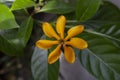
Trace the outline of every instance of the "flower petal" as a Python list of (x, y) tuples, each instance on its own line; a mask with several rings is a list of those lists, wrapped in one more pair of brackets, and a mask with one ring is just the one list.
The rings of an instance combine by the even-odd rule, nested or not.
[(49, 54), (48, 59), (48, 63), (51, 64), (55, 62), (59, 59), (61, 52), (60, 47), (61, 49), (61, 45), (59, 45)]
[(88, 47), (88, 45), (86, 41), (80, 38), (71, 38), (70, 41), (65, 42), (67, 43), (65, 44), (70, 45), (76, 48), (80, 49), (84, 49)]
[(59, 44), (59, 42), (57, 41), (43, 40), (39, 40), (36, 42), (36, 46), (39, 48), (43, 49), (47, 49), (51, 47), (56, 44)]
[(57, 39), (58, 41), (60, 38), (56, 33), (52, 27), (51, 24), (50, 24), (46, 22), (44, 22), (42, 26), (43, 26), (43, 30), (46, 35), (51, 38), (53, 37)]
[(66, 61), (70, 63), (74, 63), (75, 61), (75, 55), (74, 51), (71, 47), (65, 46), (64, 47), (64, 54)]
[(65, 39), (66, 41), (72, 37), (77, 35), (81, 33), (82, 31), (83, 33), (84, 27), (83, 25), (77, 25), (77, 26), (70, 28), (67, 33), (68, 34)]
[(64, 32), (66, 21), (66, 19), (63, 15), (61, 16), (57, 19), (56, 25), (56, 29), (61, 38), (64, 39)]

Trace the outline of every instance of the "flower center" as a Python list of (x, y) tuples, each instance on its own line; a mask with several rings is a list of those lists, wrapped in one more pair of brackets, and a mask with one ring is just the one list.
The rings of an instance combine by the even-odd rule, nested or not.
[(59, 43), (62, 45), (66, 44), (64, 43), (66, 42), (62, 39), (58, 41), (60, 42)]
[(61, 44), (61, 49), (64, 53), (63, 45), (64, 47), (65, 43), (64, 39), (60, 39), (62, 40), (59, 40), (59, 44)]

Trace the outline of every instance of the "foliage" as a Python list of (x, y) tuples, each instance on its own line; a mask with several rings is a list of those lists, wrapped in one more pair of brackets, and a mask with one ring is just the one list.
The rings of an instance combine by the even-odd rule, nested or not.
[[(41, 36), (45, 34), (41, 31), (41, 24), (44, 20), (42, 18), (44, 15), (41, 16), (41, 14), (50, 14), (55, 15), (51, 18), (54, 19), (50, 22), (52, 22), (54, 26), (56, 24), (54, 22), (59, 15), (65, 15), (67, 18), (67, 28), (69, 28), (73, 26), (79, 24), (83, 24), (85, 27), (85, 32), (77, 36), (80, 37), (84, 38), (88, 42), (89, 46), (87, 49), (80, 51), (76, 51), (76, 54), (79, 59), (80, 62), (85, 69), (97, 80), (119, 80), (120, 78), (120, 35), (120, 11), (118, 7), (107, 1), (99, 0), (15, 0), (14, 2), (10, 2), (11, 4), (10, 6), (4, 2), (0, 3), (0, 51), (1, 51), (7, 55), (14, 56), (19, 56), (24, 54), (25, 47), (26, 47), (29, 40), (30, 40), (31, 36), (35, 36), (35, 35), (31, 33), (34, 28), (40, 26), (39, 30), (35, 31), (40, 31), (41, 35), (36, 37), (38, 40), (38, 37), (42, 39)], [(59, 76), (59, 65), (60, 67), (59, 61), (51, 65), (47, 63), (47, 59), (48, 53), (52, 50), (42, 50), (35, 47), (31, 60), (31, 67), (33, 76), (35, 80), (57, 80)], [(48, 19), (45, 20), (48, 21)], [(35, 43), (36, 39), (34, 42)]]

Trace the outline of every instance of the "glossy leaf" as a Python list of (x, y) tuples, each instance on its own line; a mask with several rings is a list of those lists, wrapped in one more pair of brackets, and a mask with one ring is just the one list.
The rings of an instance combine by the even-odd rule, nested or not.
[(27, 10), (23, 9), (20, 9), (22, 10), (15, 10), (14, 13), (15, 18), (18, 24), (21, 25), (23, 21), (27, 19), (27, 18), (31, 16), (25, 11)]
[(104, 26), (99, 29), (96, 31), (86, 30), (86, 32), (98, 35), (104, 37), (105, 37), (111, 40), (111, 42), (112, 42), (118, 47), (120, 47), (120, 35), (119, 37), (120, 33), (120, 27), (118, 26), (114, 26), (116, 25), (112, 26)]
[(47, 59), (48, 55), (48, 51), (47, 50), (43, 50), (39, 49), (36, 47), (32, 56), (31, 64), (32, 74), (33, 74), (34, 80), (58, 80), (59, 66), (59, 62), (57, 62), (51, 65), (48, 64)]
[(89, 45), (88, 49), (85, 50), (80, 53), (78, 53), (80, 61), (80, 62), (83, 66), (84, 67), (89, 71), (92, 75), (93, 76), (98, 80), (119, 80), (120, 78), (120, 57), (119, 59), (120, 55), (120, 49), (113, 44), (109, 39), (107, 39), (104, 37), (99, 36), (94, 34), (88, 33), (84, 33), (83, 38), (88, 41)]
[[(75, 5), (76, 4), (71, 3), (71, 1), (66, 2), (63, 0), (52, 0), (48, 2), (40, 11), (41, 12), (45, 12), (57, 14), (62, 14), (71, 12), (75, 10)], [(74, 3), (77, 1), (75, 0), (75, 2)]]
[[(100, 6), (99, 10), (98, 10), (94, 16), (90, 19), (86, 21), (82, 21), (82, 23), (87, 27), (85, 28), (90, 28), (94, 29), (105, 26), (112, 26), (116, 25), (114, 26), (119, 26), (120, 20), (120, 12), (119, 8), (110, 2), (106, 1), (104, 1), (104, 4)], [(72, 26), (71, 25), (81, 24), (77, 21), (75, 19), (74, 21), (75, 18), (74, 13), (69, 14), (65, 15), (69, 18), (67, 19), (73, 19), (71, 20), (67, 21), (67, 24), (70, 25), (70, 26), (67, 27), (74, 27)], [(111, 11), (112, 9), (112, 13)]]
[(59, 76), (59, 60), (53, 64), (49, 64), (48, 67), (48, 80), (58, 80)]
[(16, 22), (13, 14), (10, 10), (9, 12), (9, 8), (6, 6), (2, 4), (0, 4), (0, 29), (3, 29), (1, 30), (6, 29), (18, 28), (19, 27)]
[(48, 80), (47, 77), (48, 73), (47, 75), (48, 71), (48, 69), (47, 65), (48, 67), (47, 58), (47, 51), (45, 50), (41, 50), (37, 48), (36, 47), (32, 56), (31, 66), (32, 72), (34, 79), (35, 80)]
[(88, 26), (90, 27), (88, 28), (93, 28), (94, 29), (104, 26), (108, 26), (119, 25), (120, 21), (120, 11), (118, 7), (117, 7), (113, 4), (109, 2), (104, 2), (104, 5), (101, 5), (100, 9), (99, 9), (92, 19), (91, 19), (84, 23)]
[[(83, 51), (79, 54), (79, 58), (82, 64), (96, 79), (101, 80), (119, 80), (120, 78), (120, 58), (119, 60), (120, 54), (120, 39), (119, 34), (120, 36), (120, 31), (119, 22), (120, 12), (118, 8), (112, 4), (107, 2), (105, 2), (102, 6), (98, 12), (94, 17), (93, 19), (88, 21), (90, 23), (86, 23), (86, 27), (92, 28), (94, 30), (85, 30), (86, 33), (82, 36), (87, 40), (88, 40), (89, 46), (89, 48)], [(112, 11), (108, 11), (112, 9), (114, 11), (110, 12)]]
[(11, 10), (15, 10), (22, 9), (34, 6), (35, 4), (36, 3), (32, 0), (15, 0), (15, 1), (12, 5)]
[(33, 25), (33, 21), (31, 17), (27, 19), (26, 20), (20, 28), (19, 31), (16, 29), (2, 30), (0, 32), (0, 42), (1, 46), (0, 44), (0, 50), (6, 54), (9, 55), (13, 55), (11, 56), (15, 55), (13, 56), (21, 55), (25, 52), (23, 52), (25, 46), (28, 41), (30, 37)]
[(76, 11), (76, 17), (78, 21), (84, 21), (89, 19), (92, 18), (99, 8), (101, 1), (102, 0), (78, 0)]
[(32, 31), (33, 25), (33, 21), (32, 17), (30, 17), (24, 21), (21, 26), (18, 32), (18, 37), (21, 43), (22, 46), (23, 44), (24, 48), (27, 43), (30, 37)]
[[(108, 1), (104, 2), (104, 5), (101, 5), (100, 9), (98, 11), (95, 15), (90, 21), (99, 22), (99, 24), (106, 24), (104, 25), (109, 24), (114, 24), (119, 23), (120, 19), (120, 9), (112, 3), (110, 2), (106, 2)], [(112, 9), (112, 13), (111, 11)]]
[(23, 49), (19, 41), (20, 40), (15, 37), (17, 37), (16, 33), (17, 35), (17, 30), (11, 30), (13, 29), (9, 30), (1, 30), (0, 33), (0, 45), (1, 43), (0, 47), (0, 51), (4, 52), (6, 55), (15, 56), (22, 55), (23, 53)]
[[(93, 18), (94, 19), (92, 19), (87, 22), (86, 21), (86, 26), (90, 28), (94, 29), (94, 31), (90, 31), (90, 33), (96, 34), (107, 38), (111, 39), (111, 40), (116, 46), (120, 47), (120, 36), (119, 38), (120, 32), (120, 10), (115, 6), (111, 3), (107, 2), (105, 2), (104, 5), (102, 5), (100, 9), (97, 13)], [(111, 10), (112, 8), (112, 12), (108, 10)]]
[(101, 27), (95, 31), (97, 31), (97, 32), (102, 34), (102, 35), (107, 37), (107, 38), (111, 39), (111, 40), (116, 46), (120, 48), (120, 24), (118, 25), (108, 25)]

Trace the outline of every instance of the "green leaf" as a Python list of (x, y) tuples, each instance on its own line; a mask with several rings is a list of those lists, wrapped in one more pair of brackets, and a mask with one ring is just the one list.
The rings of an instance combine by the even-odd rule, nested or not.
[[(87, 40), (88, 40), (89, 46), (89, 48), (84, 51), (81, 51), (83, 52), (79, 54), (79, 58), (82, 64), (96, 79), (101, 80), (119, 80), (120, 78), (120, 58), (119, 60), (120, 54), (120, 36), (119, 38), (120, 32), (120, 27), (119, 29), (120, 23), (119, 25), (120, 12), (118, 8), (112, 4), (108, 2), (105, 2), (104, 5), (102, 5), (100, 9), (94, 17), (86, 23), (86, 27), (92, 28), (94, 30), (86, 30), (84, 31), (88, 33), (86, 33), (82, 36)], [(108, 11), (112, 9), (112, 13), (111, 11)]]
[(32, 56), (31, 65), (32, 73), (35, 80), (49, 80), (47, 79), (48, 77), (47, 78), (48, 73), (48, 68), (47, 55), (47, 51), (45, 50), (41, 50), (36, 47)]
[(59, 62), (58, 61), (55, 63), (51, 65), (49, 65), (47, 61), (48, 51), (47, 50), (43, 50), (39, 49), (36, 47), (32, 56), (31, 65), (32, 72), (34, 79), (35, 80), (58, 80), (59, 68)]
[(48, 67), (48, 80), (58, 80), (59, 74), (59, 61), (58, 61), (53, 64), (49, 64)]
[(6, 55), (14, 56), (18, 56), (23, 54), (23, 48), (20, 43), (19, 39), (16, 38), (17, 34), (17, 30), (11, 29), (9, 30), (1, 30), (0, 33), (0, 45), (1, 43), (0, 47), (0, 51), (4, 52)]
[(95, 31), (87, 30), (85, 30), (86, 32), (98, 35), (104, 37), (105, 37), (111, 40), (111, 42), (113, 42), (116, 46), (120, 47), (120, 35), (119, 37), (120, 33), (120, 27), (115, 25), (111, 26), (104, 26)]
[[(119, 25), (120, 21), (120, 9), (116, 6), (113, 4), (109, 2), (104, 2), (103, 6), (102, 4), (100, 8), (94, 16), (94, 17), (86, 22), (84, 23), (88, 26), (90, 27), (88, 28), (93, 28), (94, 29), (104, 26), (109, 26), (107, 25), (111, 26), (115, 25)], [(112, 13), (111, 11), (112, 9)]]
[(0, 29), (7, 29), (18, 28), (19, 27), (16, 22), (13, 14), (10, 10), (9, 12), (9, 8), (6, 6), (2, 4), (0, 4)]
[[(120, 9), (112, 3), (110, 2), (106, 2), (108, 1), (104, 2), (103, 6), (102, 4), (101, 6), (97, 13), (95, 15), (90, 21), (99, 22), (100, 26), (102, 23), (104, 25), (108, 24), (112, 24), (119, 23), (120, 21)], [(111, 11), (112, 9), (112, 13)]]
[(26, 19), (22, 25), (19, 30), (17, 29), (1, 30), (0, 33), (0, 42), (1, 46), (0, 44), (0, 50), (6, 54), (9, 55), (14, 56), (18, 56), (23, 54), (24, 52), (23, 53), (24, 48), (26, 45), (30, 37), (32, 30), (33, 25), (33, 21), (31, 17), (27, 18), (29, 19)]
[(118, 25), (108, 25), (101, 27), (96, 30), (97, 32), (103, 34), (103, 36), (105, 36), (110, 39), (111, 39), (114, 44), (118, 47), (120, 48), (120, 24)]
[(84, 21), (89, 19), (92, 18), (99, 8), (101, 1), (102, 0), (78, 0), (76, 11), (76, 16), (78, 21)]
[(12, 5), (11, 10), (15, 10), (22, 9), (29, 7), (31, 7), (35, 5), (35, 2), (32, 0), (15, 0), (15, 1)]
[[(43, 7), (40, 11), (41, 12), (45, 12), (57, 14), (62, 14), (71, 12), (75, 10), (75, 6), (76, 4), (73, 4), (71, 1), (67, 2), (63, 1), (65, 0), (54, 0), (50, 1), (44, 6)], [(75, 2), (74, 3), (77, 1), (75, 0)]]
[(87, 41), (89, 45), (88, 49), (84, 50), (80, 53), (78, 53), (80, 62), (83, 66), (84, 67), (89, 71), (92, 75), (93, 76), (98, 80), (119, 80), (120, 78), (120, 57), (119, 59), (120, 55), (120, 49), (113, 44), (110, 40), (104, 37), (99, 36), (95, 34), (87, 33), (85, 31), (84, 35), (82, 35), (85, 40), (87, 40)]
[(26, 45), (30, 37), (32, 30), (33, 24), (33, 20), (30, 16), (29, 18), (25, 20), (20, 28), (18, 29), (3, 30), (0, 31), (0, 42), (1, 46), (0, 44), (0, 50), (6, 54), (7, 55), (14, 56), (18, 56), (23, 54), (25, 52), (23, 52)]
[(20, 41), (21, 45), (23, 45), (25, 47), (30, 37), (32, 31), (33, 25), (33, 21), (32, 17), (27, 18), (25, 21), (24, 20), (18, 32), (18, 37)]
[(22, 10), (15, 10), (14, 13), (15, 18), (18, 24), (21, 25), (23, 21), (27, 19), (30, 15), (27, 13), (25, 9), (20, 9)]
[[(88, 31), (88, 32), (102, 36), (107, 38), (111, 39), (114, 44), (119, 47), (120, 47), (120, 35), (119, 37), (120, 33), (120, 10), (116, 6), (109, 2), (104, 2), (104, 6), (103, 4), (100, 9), (97, 13), (93, 18), (94, 19), (92, 19), (85, 23), (86, 25), (87, 23), (86, 27), (92, 28), (95, 30), (93, 31)], [(112, 12), (108, 10), (111, 10), (112, 8)]]
[[(120, 26), (119, 28), (120, 24), (120, 12), (119, 8), (112, 4), (113, 3), (108, 2), (104, 2), (104, 5), (102, 5), (94, 17), (90, 20), (84, 23), (87, 28), (91, 28), (95, 31), (91, 31), (87, 30), (89, 32), (93, 34), (94, 34), (108, 38), (118, 47), (120, 47), (120, 36), (119, 38), (120, 32)], [(112, 12), (110, 11), (112, 8)]]
[[(96, 30), (97, 27), (99, 29), (101, 27), (105, 28), (103, 27), (108, 26), (106, 27), (110, 26), (108, 27), (113, 26), (119, 26), (120, 24), (119, 25), (120, 21), (120, 9), (113, 4), (107, 1), (105, 1), (103, 5), (100, 6), (100, 8), (94, 16), (93, 18), (87, 21), (82, 21), (81, 23), (83, 23), (86, 27), (87, 28), (91, 28), (95, 30)], [(79, 22), (75, 20), (70, 20), (68, 21), (67, 19), (67, 23), (70, 25), (73, 25), (80, 24), (80, 22)], [(74, 16), (74, 13), (70, 14), (72, 15), (66, 15), (71, 17)], [(75, 19), (75, 17), (72, 18)], [(112, 13), (111, 11), (112, 8)], [(68, 18), (69, 20), (69, 17)]]

